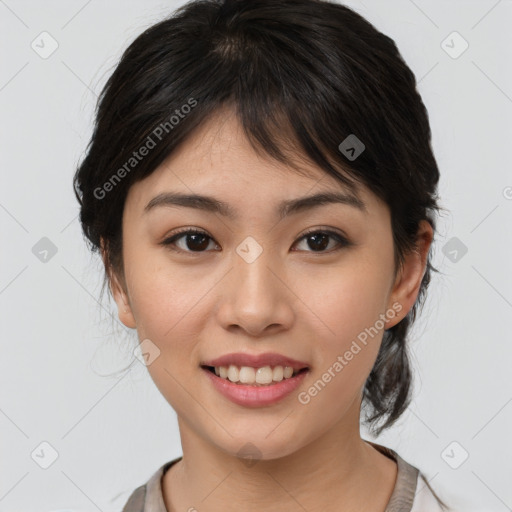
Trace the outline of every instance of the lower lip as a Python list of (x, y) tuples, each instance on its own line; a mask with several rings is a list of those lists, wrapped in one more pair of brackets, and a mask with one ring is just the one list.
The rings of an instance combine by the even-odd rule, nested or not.
[(245, 384), (237, 384), (225, 379), (218, 377), (216, 374), (205, 368), (201, 368), (218, 391), (233, 402), (239, 405), (251, 407), (258, 407), (275, 404), (294, 391), (301, 383), (309, 371), (303, 371), (295, 376), (267, 386), (257, 386)]

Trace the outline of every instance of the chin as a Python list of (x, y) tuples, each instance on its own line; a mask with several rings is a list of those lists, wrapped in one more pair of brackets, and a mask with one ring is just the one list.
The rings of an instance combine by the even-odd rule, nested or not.
[(229, 443), (216, 444), (216, 446), (230, 456), (246, 460), (248, 466), (252, 466), (258, 461), (269, 461), (278, 459), (289, 456), (299, 449), (298, 444), (290, 444), (290, 436), (277, 435), (275, 431), (266, 437), (267, 433), (262, 433), (260, 429), (258, 432), (248, 431), (246, 435), (239, 435), (229, 438)]

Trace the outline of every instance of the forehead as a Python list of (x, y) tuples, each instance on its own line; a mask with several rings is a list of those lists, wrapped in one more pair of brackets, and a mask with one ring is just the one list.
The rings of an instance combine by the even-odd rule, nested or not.
[[(318, 166), (296, 148), (290, 137), (290, 144), (281, 144), (288, 163), (279, 162), (262, 151), (258, 151), (252, 146), (234, 112), (230, 110), (225, 109), (217, 112), (205, 121), (148, 177), (132, 186), (131, 195), (142, 196), (155, 195), (165, 189), (179, 190), (191, 194), (196, 193), (247, 198), (247, 194), (254, 196), (260, 193), (270, 202), (273, 197), (296, 196), (307, 192), (340, 191), (351, 193), (350, 189)], [(364, 195), (364, 186), (358, 185), (351, 194)]]

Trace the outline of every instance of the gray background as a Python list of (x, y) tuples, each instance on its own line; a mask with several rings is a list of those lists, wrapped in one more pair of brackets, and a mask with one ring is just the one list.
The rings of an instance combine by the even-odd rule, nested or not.
[[(46, 1), (0, 0), (1, 67), (0, 71), (1, 145), (0, 225), (2, 243), (0, 273), (1, 348), (0, 377), (0, 511), (119, 511), (134, 488), (146, 481), (161, 464), (182, 454), (175, 414), (151, 382), (145, 367), (132, 354), (136, 337), (117, 323), (112, 301), (98, 303), (102, 271), (98, 256), (91, 257), (81, 236), (70, 179), (90, 137), (96, 97), (124, 48), (144, 29), (184, 2), (143, 1)], [(421, 322), (415, 328), (411, 349), (415, 370), (414, 402), (397, 426), (378, 439), (423, 471), (441, 495), (464, 511), (512, 511), (512, 420), (512, 389), (510, 384), (512, 289), (511, 257), (512, 179), (510, 164), (512, 97), (511, 49), (512, 3), (506, 0), (451, 1), (367, 0), (346, 2), (394, 39), (419, 81), (419, 88), (430, 114), (434, 149), (441, 171), (441, 204), (450, 211), (440, 218), (434, 263), (444, 274), (435, 276)], [(59, 456), (46, 470), (39, 465), (51, 462), (52, 449), (40, 443), (49, 443)], [(47, 59), (39, 53), (50, 50), (53, 39), (59, 46)], [(462, 53), (464, 42), (451, 32), (457, 31), (470, 46)], [(129, 373), (120, 371), (131, 364)]]

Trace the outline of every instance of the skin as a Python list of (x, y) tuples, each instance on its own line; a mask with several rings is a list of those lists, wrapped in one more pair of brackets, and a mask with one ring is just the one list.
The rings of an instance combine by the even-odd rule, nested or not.
[[(151, 339), (161, 353), (147, 368), (158, 389), (177, 413), (184, 458), (165, 473), (161, 483), (167, 510), (230, 511), (384, 511), (396, 482), (397, 464), (360, 438), (360, 412), (363, 385), (374, 364), (384, 331), (399, 322), (413, 306), (418, 293), (433, 235), (429, 222), (421, 222), (416, 250), (407, 255), (403, 270), (395, 276), (389, 207), (362, 185), (357, 195), (366, 205), (366, 213), (344, 204), (327, 204), (279, 219), (275, 211), (277, 203), (323, 191), (343, 191), (342, 184), (305, 159), (301, 160), (307, 176), (253, 151), (234, 115), (226, 111), (204, 124), (150, 176), (130, 187), (123, 215), (123, 243), (124, 279), (113, 272), (110, 285), (123, 324), (137, 330), (139, 340)], [(256, 353), (274, 351), (305, 362), (312, 368), (299, 389), (275, 405), (252, 408), (237, 405), (217, 393), (199, 366), (201, 361), (237, 351)], [(360, 332), (374, 324), (394, 303), (402, 308), (326, 386), (305, 405), (298, 402), (297, 394), (308, 389), (350, 346)], [(229, 204), (238, 215), (233, 221), (219, 214), (181, 206), (161, 206), (144, 213), (145, 204), (160, 193), (172, 191), (210, 195)], [(181, 228), (196, 228), (208, 234), (202, 253), (185, 235), (174, 243), (182, 253), (160, 243)], [(328, 228), (347, 237), (351, 246), (327, 238), (326, 246), (318, 251), (303, 234), (314, 227), (317, 233)], [(249, 235), (264, 249), (260, 256), (250, 264), (238, 255), (235, 248)], [(236, 454), (249, 441), (259, 449), (258, 461), (252, 465)]]

